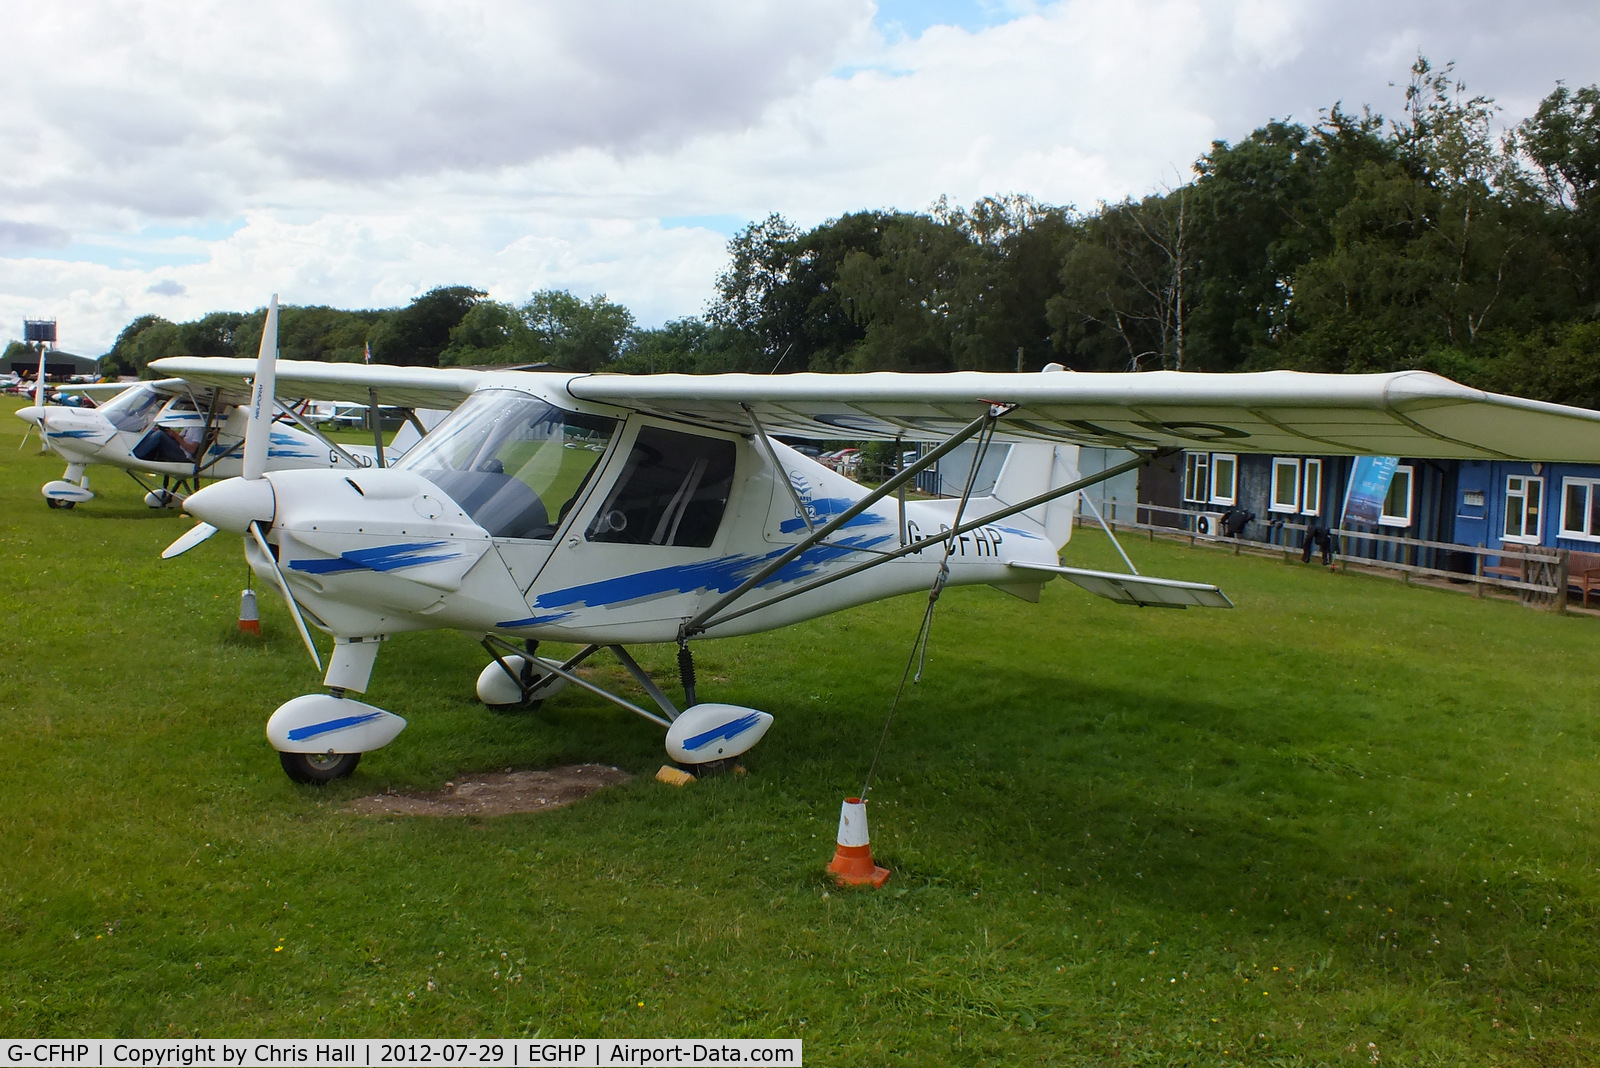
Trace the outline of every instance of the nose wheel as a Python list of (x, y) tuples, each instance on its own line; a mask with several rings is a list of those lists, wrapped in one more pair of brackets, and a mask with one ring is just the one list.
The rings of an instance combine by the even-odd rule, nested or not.
[(361, 753), (301, 753), (279, 752), (280, 761), (288, 777), (295, 782), (320, 785), (348, 776), (354, 771), (360, 760)]

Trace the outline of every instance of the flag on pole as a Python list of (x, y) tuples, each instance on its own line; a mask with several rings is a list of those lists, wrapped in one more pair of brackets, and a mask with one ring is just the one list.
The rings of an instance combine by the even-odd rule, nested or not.
[(370, 364), (371, 358), (370, 342), (365, 343), (364, 358), (364, 363)]

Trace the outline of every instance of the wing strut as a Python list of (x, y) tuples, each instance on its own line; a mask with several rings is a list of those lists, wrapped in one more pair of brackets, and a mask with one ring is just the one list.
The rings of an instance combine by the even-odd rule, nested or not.
[(936, 462), (966, 440), (1015, 407), (1011, 405), (990, 404), (985, 412), (910, 467), (898, 473), (824, 525), (812, 530), (806, 538), (771, 562), (734, 590), (680, 626), (679, 637), (681, 642), (704, 631), (706, 622), (728, 605), (759, 585), (878, 501), (891, 494), (922, 470)]
[(815, 524), (788, 476), (788, 472), (780, 463), (771, 442), (754, 410), (747, 404), (741, 404), (751, 421), (756, 436), (762, 443), (773, 467), (775, 477), (779, 478), (787, 489), (808, 532), (815, 531)]
[(1090, 497), (1086, 496), (1081, 500), (1089, 506), (1099, 524), (1110, 540), (1128, 567), (1130, 572), (1135, 576), (1139, 575), (1138, 570), (1122, 547), (1112, 530)]
[(382, 468), (387, 467), (382, 436), (381, 411), (378, 401), (377, 389), (369, 386), (369, 417), (372, 423), (377, 467)]
[(299, 426), (346, 460), (354, 468), (360, 471), (364, 466), (355, 456), (328, 437), (318, 428), (309, 423), (290, 406), (278, 403), (277, 408), (290, 418), (292, 422)]
[[(714, 625), (722, 624), (879, 565), (883, 563), (942, 543), (990, 523), (1037, 507), (1065, 495), (1097, 484), (1180, 451), (1177, 447), (1163, 447), (1074, 482), (1046, 492), (978, 519), (959, 524), (950, 530), (912, 542), (898, 549), (823, 577), (755, 604), (724, 615), (712, 622), (709, 611), (696, 618), (696, 633), (700, 633)], [(714, 607), (719, 608), (733, 598), (728, 597)]]

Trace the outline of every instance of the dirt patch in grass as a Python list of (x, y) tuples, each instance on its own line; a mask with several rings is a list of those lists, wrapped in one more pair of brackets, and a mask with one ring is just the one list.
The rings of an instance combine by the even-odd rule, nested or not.
[(538, 770), (508, 770), (504, 772), (475, 774), (447, 784), (442, 790), (416, 794), (389, 792), (357, 799), (346, 807), (350, 811), (372, 815), (407, 815), (441, 817), (486, 816), (542, 811), (572, 804), (609, 785), (626, 781), (633, 776), (613, 766), (585, 764)]

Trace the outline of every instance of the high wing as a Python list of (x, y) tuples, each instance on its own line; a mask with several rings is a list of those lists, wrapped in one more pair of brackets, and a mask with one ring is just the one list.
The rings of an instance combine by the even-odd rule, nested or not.
[[(475, 389), (485, 373), (461, 368), (437, 368), (279, 360), (276, 365), (275, 393), (279, 396), (370, 404), (374, 390), (380, 404), (410, 408), (453, 409)], [(250, 402), (250, 383), (257, 362), (252, 358), (198, 357), (168, 357), (152, 362), (151, 369), (182, 380), (198, 391), (219, 390), (225, 403), (244, 405)]]
[(1142, 449), (1169, 446), (1261, 453), (1400, 456), (1477, 459), (1600, 460), (1600, 412), (1483, 392), (1427, 372), (1339, 375), (1278, 371), (1230, 374), (1161, 371), (1138, 373), (904, 373), (752, 375), (591, 375), (571, 378), (566, 387), (573, 397), (748, 432), (755, 414), (765, 431), (811, 437), (927, 440), (946, 436), (981, 414), (987, 402), (1017, 406), (999, 422), (996, 439), (1064, 441), (1089, 446)]
[[(999, 422), (996, 439), (1068, 442), (1087, 446), (1149, 449), (1166, 446), (1264, 453), (1600, 461), (1600, 412), (1490, 393), (1423, 371), (1341, 376), (1285, 371), (1228, 374), (1162, 371), (1137, 373), (941, 373), (645, 375), (482, 372), (460, 369), (278, 361), (277, 394), (369, 403), (375, 390), (380, 403), (422, 408), (453, 409), (480, 384), (535, 375), (576, 399), (744, 433), (755, 429), (812, 438), (936, 440), (955, 432), (994, 404), (1014, 406)], [(254, 359), (171, 357), (153, 362), (152, 369), (245, 401)]]

